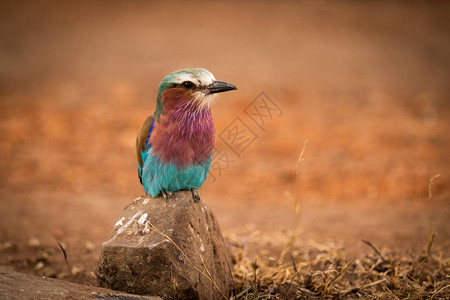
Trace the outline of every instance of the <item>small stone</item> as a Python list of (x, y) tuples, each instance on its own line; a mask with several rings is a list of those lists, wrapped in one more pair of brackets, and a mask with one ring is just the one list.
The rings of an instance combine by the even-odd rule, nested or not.
[(83, 270), (81, 267), (73, 266), (71, 269), (73, 275), (77, 275), (79, 273)]
[[(98, 282), (100, 286), (135, 294), (159, 296), (164, 299), (218, 299), (223, 298), (221, 293), (228, 296), (230, 291), (231, 279), (226, 253), (226, 249), (219, 226), (211, 211), (204, 208), (202, 201), (195, 203), (191, 192), (180, 191), (175, 193), (175, 200), (170, 198), (168, 202), (161, 197), (153, 198), (147, 196), (138, 198), (125, 208), (120, 219), (122, 224), (115, 226), (108, 241), (103, 244), (100, 258), (97, 265), (96, 273)], [(215, 284), (205, 275), (211, 274)], [(221, 291), (216, 290), (215, 283)]]
[(9, 249), (13, 247), (13, 245), (10, 241), (6, 241), (8, 242), (4, 242), (1, 246), (1, 249), (5, 250)]
[(34, 268), (36, 269), (34, 270), (40, 270), (45, 266), (44, 262), (41, 261), (37, 263)]
[(29, 245), (34, 247), (38, 247), (40, 244), (39, 240), (35, 237), (33, 237), (29, 239), (28, 243)]
[(95, 250), (95, 245), (90, 241), (86, 241), (86, 244), (85, 244), (87, 252), (93, 252), (91, 251)]
[(41, 272), (43, 276), (50, 278), (56, 278), (57, 274), (56, 270), (54, 268), (50, 267), (45, 267)]

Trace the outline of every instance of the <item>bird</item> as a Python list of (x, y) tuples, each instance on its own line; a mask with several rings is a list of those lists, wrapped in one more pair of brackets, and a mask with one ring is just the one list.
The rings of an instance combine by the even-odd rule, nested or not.
[(159, 86), (154, 113), (147, 117), (140, 127), (136, 139), (136, 148), (139, 179), (146, 193), (154, 198), (161, 194), (166, 201), (175, 191), (190, 190), (195, 203), (201, 200), (197, 190), (206, 180), (211, 164), (215, 143), (215, 129), (211, 112), (211, 106), (219, 93), (238, 89), (235, 85), (221, 81), (217, 81), (211, 72), (203, 68), (178, 69), (163, 78)]

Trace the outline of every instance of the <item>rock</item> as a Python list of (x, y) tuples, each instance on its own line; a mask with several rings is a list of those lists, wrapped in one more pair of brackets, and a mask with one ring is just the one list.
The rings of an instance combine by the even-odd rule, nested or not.
[(5, 267), (0, 267), (0, 299), (35, 299), (39, 300), (66, 299), (104, 299), (127, 300), (161, 300), (161, 297), (138, 296), (96, 287), (68, 282), (60, 280), (48, 278), (43, 278), (30, 275), (13, 271)]
[(175, 199), (170, 198), (166, 201), (161, 197), (153, 198), (149, 196), (143, 196), (135, 200), (125, 208), (114, 228), (108, 241), (103, 244), (100, 258), (98, 262), (96, 273), (99, 285), (113, 289), (141, 295), (156, 295), (166, 299), (219, 299), (229, 295), (231, 279), (231, 274), (227, 259), (226, 249), (219, 226), (211, 210), (201, 200), (195, 204), (191, 192), (187, 191), (175, 192)]

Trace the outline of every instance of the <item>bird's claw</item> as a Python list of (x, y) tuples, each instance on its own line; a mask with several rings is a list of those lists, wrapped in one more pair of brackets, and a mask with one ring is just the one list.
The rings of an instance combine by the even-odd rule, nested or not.
[(166, 202), (167, 204), (168, 202), (169, 198), (175, 199), (175, 197), (174, 193), (167, 191), (161, 191), (161, 193), (163, 197)]
[(194, 202), (194, 203), (198, 203), (200, 200), (200, 196), (197, 190), (192, 189), (191, 191)]

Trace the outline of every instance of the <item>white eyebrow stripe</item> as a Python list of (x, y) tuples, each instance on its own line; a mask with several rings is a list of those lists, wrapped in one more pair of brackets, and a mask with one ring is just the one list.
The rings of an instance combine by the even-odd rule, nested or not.
[(176, 76), (173, 81), (178, 84), (180, 84), (185, 81), (189, 81), (193, 82), (196, 86), (207, 86), (213, 83), (215, 80), (214, 76), (210, 73), (202, 72), (197, 75), (189, 74), (190, 73), (181, 74)]

